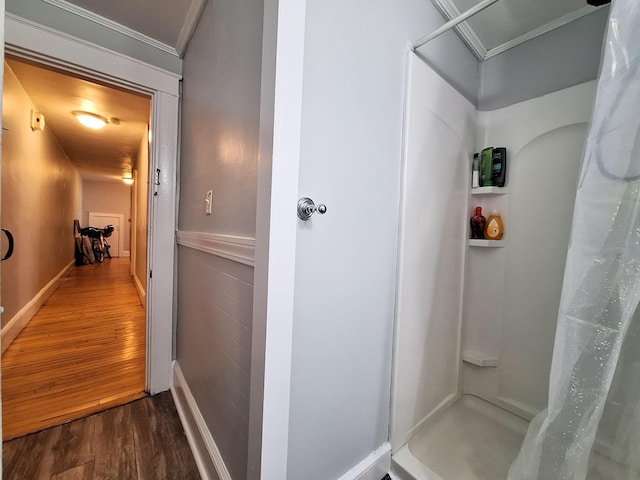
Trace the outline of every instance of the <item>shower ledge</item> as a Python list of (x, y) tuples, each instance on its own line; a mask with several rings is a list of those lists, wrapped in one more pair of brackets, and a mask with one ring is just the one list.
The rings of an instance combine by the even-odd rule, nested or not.
[(485, 354), (481, 352), (473, 351), (464, 351), (462, 355), (462, 360), (467, 363), (480, 367), (497, 367), (498, 363), (498, 359), (489, 355)]

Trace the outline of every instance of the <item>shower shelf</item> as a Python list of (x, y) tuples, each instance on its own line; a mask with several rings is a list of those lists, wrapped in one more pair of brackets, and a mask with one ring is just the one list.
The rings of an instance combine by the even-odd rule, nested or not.
[(480, 367), (497, 367), (498, 363), (498, 359), (483, 353), (475, 351), (464, 351), (462, 354), (462, 358), (463, 362), (471, 364)]
[(471, 188), (471, 195), (503, 195), (508, 193), (505, 187), (487, 186), (488, 187), (483, 187)]
[(504, 247), (504, 240), (497, 240), (475, 239), (469, 239), (469, 246), (474, 247), (500, 248)]

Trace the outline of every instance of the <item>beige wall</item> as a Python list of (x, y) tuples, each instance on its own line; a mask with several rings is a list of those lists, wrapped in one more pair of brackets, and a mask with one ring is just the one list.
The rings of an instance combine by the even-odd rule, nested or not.
[[(123, 251), (130, 251), (131, 223), (130, 225), (131, 213), (131, 186), (127, 185), (120, 181), (105, 181), (83, 180), (82, 185), (82, 213), (81, 224), (83, 228), (89, 225), (89, 212), (122, 214), (124, 217), (124, 222), (121, 227), (123, 230), (123, 242), (120, 246), (121, 256)], [(99, 228), (104, 226), (97, 225)]]
[(50, 129), (33, 132), (30, 127), (30, 111), (35, 108), (8, 65), (5, 62), (2, 123), (9, 130), (2, 133), (2, 226), (14, 234), (16, 245), (13, 257), (2, 264), (2, 302), (5, 309), (2, 319), (2, 327), (49, 282), (67, 265), (74, 259), (73, 221), (80, 210), (80, 176), (58, 144)]
[(135, 217), (133, 219), (133, 228), (135, 228), (135, 241), (133, 257), (134, 265), (133, 273), (136, 281), (146, 294), (147, 248), (148, 203), (149, 173), (149, 165), (148, 134), (146, 131), (140, 143), (139, 152), (135, 167), (137, 177), (134, 190), (136, 197), (134, 200), (136, 207)]

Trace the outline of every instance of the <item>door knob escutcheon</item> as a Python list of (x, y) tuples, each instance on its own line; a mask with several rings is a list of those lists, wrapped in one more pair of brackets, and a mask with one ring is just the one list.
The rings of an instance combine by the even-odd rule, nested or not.
[(316, 206), (312, 199), (304, 197), (299, 199), (297, 207), (297, 214), (300, 219), (304, 221), (308, 221), (313, 215), (317, 211), (320, 215), (326, 214), (327, 208), (324, 204), (320, 204)]

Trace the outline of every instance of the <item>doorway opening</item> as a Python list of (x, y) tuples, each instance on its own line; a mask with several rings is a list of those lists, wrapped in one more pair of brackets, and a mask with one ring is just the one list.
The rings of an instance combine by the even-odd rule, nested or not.
[[(3, 322), (3, 438), (13, 438), (144, 396), (148, 389), (146, 317), (148, 213), (149, 129), (152, 97), (118, 88), (9, 55), (5, 61), (3, 160), (3, 224), (12, 230), (17, 241), (16, 256), (2, 268), (4, 309)], [(114, 224), (112, 258), (103, 263), (74, 262), (74, 219), (86, 226), (103, 227)], [(90, 131), (76, 121), (77, 110), (104, 116), (106, 128)], [(146, 181), (135, 189), (122, 179), (135, 177)], [(34, 129), (32, 118), (40, 120)]]

